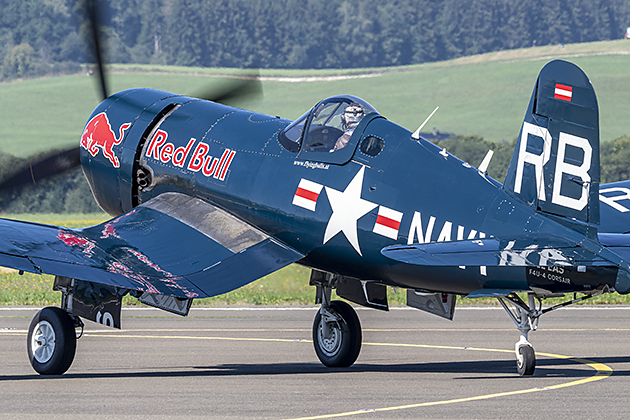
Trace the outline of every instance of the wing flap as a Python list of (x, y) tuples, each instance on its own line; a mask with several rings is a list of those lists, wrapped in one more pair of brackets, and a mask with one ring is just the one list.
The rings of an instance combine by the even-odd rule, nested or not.
[(274, 240), (269, 238), (226, 259), (200, 272), (187, 276), (193, 283), (197, 285), (209, 296), (219, 295), (234, 290), (292, 263), (304, 257), (292, 249)]
[(41, 273), (40, 269), (28, 258), (9, 254), (0, 253), (0, 261), (2, 266), (8, 267), (13, 269), (18, 270), (36, 273)]

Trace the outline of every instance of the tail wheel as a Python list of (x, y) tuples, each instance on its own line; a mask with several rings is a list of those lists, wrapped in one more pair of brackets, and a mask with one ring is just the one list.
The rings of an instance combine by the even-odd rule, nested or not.
[(332, 301), (327, 309), (337, 320), (325, 320), (320, 309), (316, 315), (313, 326), (313, 340), (316, 353), (321, 362), (325, 365), (331, 367), (347, 367), (352, 365), (358, 357), (361, 347), (362, 335), (360, 322), (353, 308), (345, 302), (339, 301)]
[(536, 359), (534, 349), (529, 345), (523, 345), (518, 348), (517, 359), (517, 369), (520, 376), (530, 376), (534, 373), (536, 365)]
[(72, 364), (76, 350), (76, 334), (73, 320), (67, 312), (57, 307), (47, 307), (37, 313), (30, 324), (27, 341), (28, 356), (34, 370), (43, 375), (59, 375), (65, 373)]

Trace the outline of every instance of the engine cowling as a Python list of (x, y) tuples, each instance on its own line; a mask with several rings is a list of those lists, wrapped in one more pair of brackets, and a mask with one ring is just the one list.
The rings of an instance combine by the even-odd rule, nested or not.
[(195, 100), (195, 99), (159, 90), (142, 88), (121, 91), (105, 99), (92, 113), (83, 131), (80, 146), (80, 154), (82, 167), (97, 202), (102, 209), (114, 217), (134, 208), (134, 195), (137, 195), (138, 163), (142, 148), (153, 127), (162, 117), (179, 104)]

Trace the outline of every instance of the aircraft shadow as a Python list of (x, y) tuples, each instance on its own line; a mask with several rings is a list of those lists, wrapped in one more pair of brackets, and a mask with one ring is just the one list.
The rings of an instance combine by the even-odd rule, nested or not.
[[(443, 373), (468, 376), (457, 376), (452, 379), (478, 380), (483, 379), (522, 379), (516, 373), (515, 361), (471, 361), (431, 363), (391, 364), (358, 363), (348, 368), (329, 368), (317, 363), (282, 363), (260, 364), (226, 364), (213, 366), (157, 367), (149, 371), (136, 371), (89, 373), (67, 373), (61, 376), (45, 377), (34, 373), (30, 375), (0, 375), (0, 382), (54, 378), (77, 379), (140, 378), (200, 377), (247, 376), (308, 375), (356, 373)], [(533, 378), (586, 378), (594, 375), (594, 370), (581, 363), (565, 359), (550, 359), (542, 358), (537, 361), (537, 367)], [(590, 357), (588, 360), (605, 364), (630, 364), (630, 357)], [(614, 369), (613, 376), (630, 376), (630, 365), (627, 369)]]

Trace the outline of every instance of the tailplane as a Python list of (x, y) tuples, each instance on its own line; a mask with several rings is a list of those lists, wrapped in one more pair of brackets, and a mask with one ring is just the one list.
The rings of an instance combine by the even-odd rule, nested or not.
[(585, 73), (572, 63), (558, 60), (549, 63), (541, 70), (532, 95), (504, 184), (505, 190), (511, 195), (542, 212), (573, 218), (590, 223), (599, 224), (599, 191), (600, 173), (599, 150), (599, 118), (597, 101), (594, 89)]

